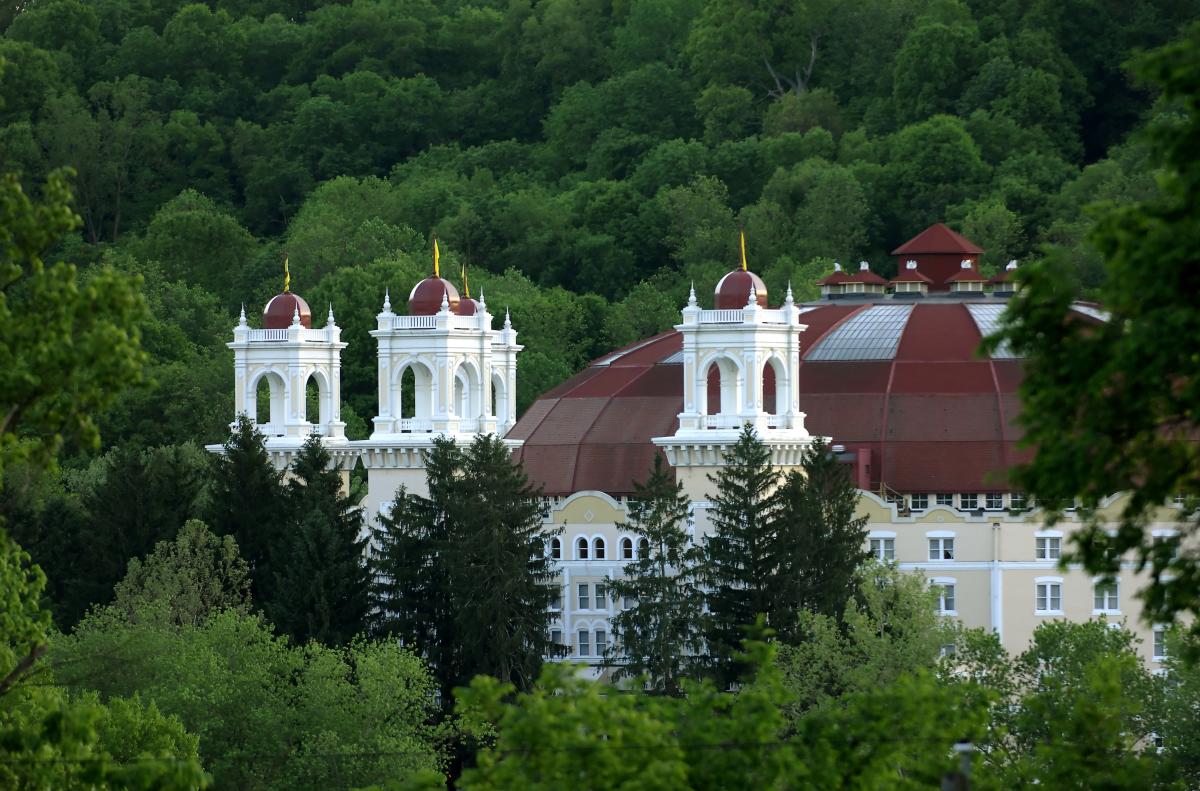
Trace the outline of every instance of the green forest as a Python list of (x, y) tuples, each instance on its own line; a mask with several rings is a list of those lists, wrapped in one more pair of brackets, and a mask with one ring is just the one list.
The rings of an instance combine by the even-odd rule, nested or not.
[[(1131, 633), (1100, 623), (1044, 623), (1025, 653), (1009, 657), (995, 637), (943, 622), (923, 578), (865, 562), (851, 485), (827, 454), (807, 457), (806, 476), (781, 476), (744, 435), (739, 463), (712, 485), (724, 520), (702, 552), (685, 539), (686, 504), (663, 469), (646, 470), (625, 527), (661, 548), (607, 593), (634, 602), (612, 625), (625, 650), (621, 695), (546, 661), (549, 590), (540, 497), (497, 442), (439, 446), (428, 462), (430, 497), (405, 495), (373, 536), (380, 552), (365, 565), (359, 475), (346, 493), (318, 442), (309, 442), (286, 477), (272, 467), (253, 425), (233, 420), (230, 332), (243, 305), (252, 325), (290, 267), (292, 289), (343, 327), (343, 413), (349, 438), (364, 438), (376, 409), (374, 321), (387, 291), (396, 312), (430, 267), (431, 238), (440, 240), (443, 273), (510, 316), (520, 338), (518, 411), (604, 353), (674, 325), (693, 282), (701, 300), (738, 258), (738, 237), (777, 301), (788, 283), (805, 300), (834, 263), (865, 260), (883, 276), (896, 271), (888, 251), (939, 220), (985, 247), (984, 273), (1021, 259), (1053, 298), (1021, 302), (1030, 330), (1011, 336), (1027, 352), (1055, 333), (1083, 349), (1051, 309), (1081, 295), (1115, 305), (1151, 264), (1163, 275), (1153, 299), (1176, 307), (1175, 340), (1198, 338), (1187, 302), (1194, 294), (1195, 135), (1200, 126), (1200, 0), (353, 0), (8, 0), (0, 7), (0, 786), (27, 789), (544, 789), (591, 788), (932, 787), (958, 766), (954, 744), (974, 744), (977, 788), (1185, 788), (1200, 782), (1200, 741), (1193, 725), (1200, 675), (1183, 635), (1170, 634), (1169, 678), (1148, 673)], [(1088, 474), (1075, 448), (1046, 462), (1047, 503), (1076, 496)], [(1101, 495), (1146, 482), (1142, 459), (1167, 460), (1141, 427), (1127, 466), (1103, 481)], [(1185, 368), (1175, 358), (1145, 369), (1135, 399), (1096, 413), (1158, 416), (1145, 393)], [(1146, 503), (1194, 489), (1194, 454), (1174, 456)], [(1171, 616), (1196, 604), (1190, 571), (1156, 611)], [(1041, 372), (1099, 370), (1108, 347), (1097, 344), (1070, 369), (1048, 357)], [(477, 639), (493, 623), (521, 624), (510, 645)], [(1041, 404), (1068, 411), (1080, 396), (1059, 385)], [(1133, 257), (1121, 246), (1150, 227), (1156, 245)], [(826, 548), (822, 567), (780, 563)], [(1042, 435), (1051, 442), (1062, 413), (1046, 408)], [(1196, 409), (1194, 378), (1180, 378), (1180, 400)], [(1133, 372), (1150, 337), (1121, 360)], [(493, 569), (488, 588), (472, 587), (480, 567)]]
[(283, 253), (289, 254), (294, 287), (321, 315), (331, 302), (347, 341), (343, 387), (349, 436), (362, 438), (375, 409), (373, 318), (388, 287), (397, 306), (429, 267), (428, 240), (436, 231), (455, 279), (464, 263), (494, 312), (508, 307), (527, 350), (520, 358), (519, 409), (602, 353), (672, 325), (693, 280), (703, 298), (737, 257), (737, 227), (745, 226), (750, 263), (777, 296), (789, 281), (807, 299), (834, 261), (868, 260), (878, 272), (895, 272), (887, 252), (935, 221), (946, 221), (988, 250), (984, 270), (1032, 255), (1046, 242), (1068, 246), (1085, 287), (1097, 286), (1101, 259), (1085, 242), (1093, 201), (1128, 202), (1154, 193), (1156, 179), (1135, 132), (1173, 113), (1122, 66), (1136, 52), (1162, 45), (1200, 14), (1197, 2), (883, 0), (747, 2), (743, 0), (547, 0), (509, 3), (273, 0), (39, 0), (7, 4), (0, 47), (0, 168), (35, 186), (54, 168), (71, 167), (81, 228), (54, 254), (88, 269), (101, 262), (141, 276), (149, 312), (140, 329), (150, 358), (145, 385), (127, 392), (100, 420), (105, 447), (221, 441), (233, 412), (226, 342), (242, 302), (251, 318), (281, 286)]

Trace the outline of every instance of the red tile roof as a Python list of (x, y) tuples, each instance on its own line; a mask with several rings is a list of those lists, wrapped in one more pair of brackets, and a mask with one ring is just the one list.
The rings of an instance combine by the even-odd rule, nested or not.
[(895, 255), (926, 254), (953, 254), (962, 253), (979, 255), (984, 251), (977, 245), (951, 229), (942, 223), (938, 223), (929, 227), (891, 252)]

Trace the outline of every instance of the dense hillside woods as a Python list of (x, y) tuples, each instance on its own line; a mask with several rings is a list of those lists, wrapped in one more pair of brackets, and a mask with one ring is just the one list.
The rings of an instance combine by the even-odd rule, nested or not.
[(672, 324), (689, 282), (711, 284), (734, 259), (738, 224), (745, 226), (752, 263), (774, 289), (790, 280), (806, 297), (831, 261), (871, 260), (885, 275), (893, 265), (885, 253), (932, 221), (946, 220), (988, 249), (985, 270), (1054, 242), (1071, 246), (1084, 287), (1096, 283), (1099, 257), (1084, 244), (1090, 202), (1134, 200), (1156, 189), (1134, 131), (1148, 123), (1171, 123), (1172, 113), (1122, 68), (1132, 53), (1167, 42), (1200, 13), (1197, 0), (1162, 2), (922, 0), (551, 0), (499, 2), (248, 0), (35, 0), (8, 4), (0, 47), (0, 166), (33, 186), (55, 167), (72, 166), (82, 234), (59, 253), (83, 265), (105, 261), (141, 275), (151, 311), (142, 332), (152, 360), (147, 385), (127, 394), (103, 420), (105, 443), (158, 444), (223, 436), (231, 412), (224, 339), (240, 302), (255, 308), (278, 289), (282, 254), (289, 253), (295, 286), (316, 306), (332, 302), (349, 342), (345, 387), (352, 435), (361, 436), (374, 412), (373, 345), (366, 334), (386, 286), (400, 299), (426, 266), (429, 235), (437, 232), (456, 278), (462, 264), (495, 311), (508, 307), (528, 349), (522, 357), (520, 407), (603, 351)]

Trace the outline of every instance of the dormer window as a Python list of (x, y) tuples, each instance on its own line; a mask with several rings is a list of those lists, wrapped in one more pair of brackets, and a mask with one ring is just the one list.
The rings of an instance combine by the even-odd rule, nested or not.
[(903, 270), (891, 282), (896, 295), (904, 297), (918, 297), (927, 294), (932, 280), (917, 270), (917, 260), (907, 260)]
[(960, 270), (947, 279), (951, 292), (957, 293), (972, 292), (982, 292), (986, 279), (975, 269), (975, 260), (967, 258), (960, 261)]

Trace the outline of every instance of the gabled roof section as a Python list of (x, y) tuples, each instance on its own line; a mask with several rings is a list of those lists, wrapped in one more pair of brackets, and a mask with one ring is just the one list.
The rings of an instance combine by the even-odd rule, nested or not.
[(944, 224), (938, 223), (929, 227), (899, 247), (892, 251), (892, 255), (923, 254), (980, 254), (984, 251), (977, 245), (951, 229)]

